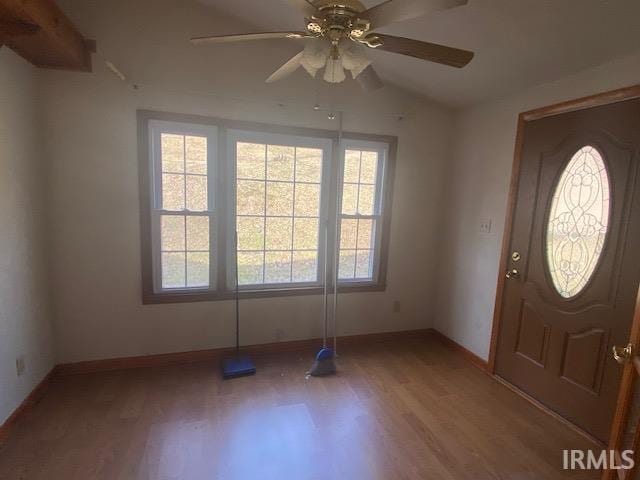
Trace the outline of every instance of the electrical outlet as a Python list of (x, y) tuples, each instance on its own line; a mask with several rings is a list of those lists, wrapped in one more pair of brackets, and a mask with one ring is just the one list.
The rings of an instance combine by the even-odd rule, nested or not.
[(283, 329), (277, 328), (275, 331), (275, 338), (277, 342), (279, 342), (283, 341), (286, 336), (286, 335)]
[(482, 218), (480, 222), (480, 232), (486, 234), (487, 234), (491, 233), (492, 227), (492, 219), (490, 218)]
[(26, 364), (25, 360), (24, 355), (20, 355), (20, 356), (16, 358), (15, 363), (16, 371), (16, 375), (19, 377), (23, 375), (26, 369)]
[(397, 300), (393, 302), (393, 312), (395, 313), (399, 313), (401, 310), (401, 302)]

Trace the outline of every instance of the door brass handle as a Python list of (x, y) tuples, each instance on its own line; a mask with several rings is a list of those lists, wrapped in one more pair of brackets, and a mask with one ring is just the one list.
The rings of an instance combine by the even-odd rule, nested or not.
[(519, 272), (517, 269), (513, 269), (508, 271), (507, 272), (505, 276), (507, 279), (519, 277)]
[(612, 353), (614, 358), (619, 364), (623, 364), (631, 361), (633, 353), (633, 346), (630, 342), (626, 347), (619, 347), (614, 345), (612, 349)]

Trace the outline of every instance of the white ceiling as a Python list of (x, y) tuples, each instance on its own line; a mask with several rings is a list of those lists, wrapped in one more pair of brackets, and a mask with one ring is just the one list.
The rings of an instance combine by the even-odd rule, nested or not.
[[(477, 54), (470, 65), (460, 70), (386, 52), (371, 51), (374, 65), (384, 80), (411, 92), (451, 106), (460, 107), (505, 95), (538, 84), (550, 81), (619, 56), (640, 50), (640, 0), (470, 0), (468, 5), (390, 26), (382, 32), (473, 50)], [(300, 30), (303, 26), (303, 16), (283, 0), (197, 0), (224, 14), (255, 26), (257, 30), (290, 29)], [(283, 63), (297, 48), (294, 40), (269, 40), (283, 49)], [(248, 62), (254, 46), (249, 41), (245, 46)], [(226, 34), (230, 31), (211, 31), (194, 33)], [(364, 0), (370, 6), (382, 0)], [(223, 44), (215, 48), (230, 48)]]

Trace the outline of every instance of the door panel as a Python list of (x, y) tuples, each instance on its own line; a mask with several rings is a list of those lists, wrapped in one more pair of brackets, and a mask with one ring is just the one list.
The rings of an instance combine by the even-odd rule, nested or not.
[(541, 316), (537, 314), (531, 305), (523, 302), (520, 317), (520, 322), (517, 346), (516, 347), (516, 352), (540, 366), (544, 367), (550, 331), (550, 326), (542, 320)]
[(603, 329), (593, 328), (573, 333), (565, 332), (565, 343), (562, 355), (562, 363), (561, 374), (562, 378), (595, 394), (599, 394), (600, 377), (603, 370), (605, 360), (607, 335)]
[[(640, 100), (628, 101), (567, 113), (527, 122), (524, 127), (519, 179), (512, 224), (509, 254), (516, 251), (520, 255), (509, 261), (510, 278), (505, 282), (496, 357), (496, 374), (508, 381), (604, 442), (608, 438), (622, 370), (609, 353), (613, 345), (627, 345), (640, 275), (640, 196), (638, 192), (638, 153), (640, 149)], [(550, 240), (558, 247), (560, 261), (549, 264), (547, 252), (548, 227), (554, 194), (561, 179), (568, 181), (559, 201), (564, 205), (551, 220), (558, 235)], [(576, 162), (571, 175), (563, 177), (566, 167), (584, 146), (591, 146), (600, 154), (608, 175), (608, 184), (603, 184), (589, 156)], [(556, 268), (567, 286), (566, 291), (559, 290), (551, 275), (551, 268)], [(608, 208), (603, 204), (608, 196)]]

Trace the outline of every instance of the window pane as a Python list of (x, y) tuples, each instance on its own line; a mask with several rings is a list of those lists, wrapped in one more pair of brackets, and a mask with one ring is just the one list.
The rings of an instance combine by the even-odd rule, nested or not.
[(162, 168), (162, 172), (180, 173), (184, 173), (184, 137), (181, 135), (165, 134), (164, 132), (161, 136), (161, 146)]
[(262, 250), (264, 247), (264, 219), (261, 217), (237, 217), (238, 245), (239, 250)]
[(185, 209), (184, 176), (175, 174), (162, 174), (162, 208), (166, 210), (176, 210), (180, 211)]
[(265, 186), (264, 182), (242, 180), (238, 180), (237, 185), (237, 215), (264, 215), (265, 211)]
[(237, 178), (256, 179), (265, 179), (265, 162), (266, 146), (263, 144), (256, 144), (237, 142)]
[(371, 185), (360, 185), (359, 192), (358, 213), (362, 215), (374, 215), (374, 209), (375, 187)]
[(359, 182), (360, 174), (360, 151), (347, 150), (345, 153), (344, 178), (343, 179), (344, 182), (357, 183)]
[(243, 285), (258, 284), (263, 283), (263, 253), (245, 252), (238, 252), (238, 284)]
[(267, 150), (267, 179), (272, 180), (276, 180), (293, 181), (294, 177), (294, 147), (268, 145)]
[[(256, 272), (245, 265), (246, 276), (253, 275), (251, 282), (255, 284), (268, 283), (312, 282), (317, 280), (317, 262), (319, 242), (318, 232), (320, 211), (323, 151), (317, 148), (301, 148), (283, 145), (260, 145), (260, 152), (257, 144), (238, 144), (238, 159), (237, 184), (237, 224), (239, 240), (239, 250), (248, 253), (247, 249), (254, 249), (263, 256), (259, 263), (261, 280)], [(253, 261), (259, 262), (257, 255)], [(261, 161), (254, 160), (259, 156)], [(258, 168), (259, 174), (254, 173)], [(245, 284), (251, 283), (246, 279)]]
[(358, 185), (352, 184), (344, 184), (343, 188), (342, 207), (342, 214), (355, 214), (357, 209), (358, 193)]
[(265, 252), (265, 283), (283, 283), (291, 281), (291, 251), (285, 252)]
[(339, 279), (354, 279), (355, 264), (356, 250), (340, 250), (339, 267)]
[(352, 249), (356, 248), (357, 226), (357, 220), (353, 219), (344, 219), (341, 221), (340, 240), (340, 248), (345, 249)]
[(266, 222), (266, 250), (290, 250), (292, 243), (292, 218), (279, 218), (267, 217)]
[(362, 152), (362, 156), (360, 170), (360, 183), (371, 184), (375, 184), (376, 182), (378, 155), (376, 152)]
[(371, 261), (371, 257), (372, 255), (370, 250), (358, 250), (356, 257), (356, 278), (371, 278), (372, 274)]
[(265, 244), (266, 246), (266, 250), (291, 250), (291, 218), (279, 218), (267, 217), (267, 236)]
[(186, 160), (186, 172), (194, 174), (207, 174), (207, 137), (202, 137), (188, 136), (185, 138)]
[(166, 253), (162, 253), (162, 263), (161, 267), (162, 273), (162, 288), (184, 288), (186, 284), (185, 263), (185, 253)]
[(299, 250), (318, 250), (318, 233), (319, 221), (318, 219), (296, 218), (294, 228), (294, 249)]
[(373, 249), (373, 242), (372, 244), (373, 237), (373, 225), (374, 221), (367, 219), (358, 220), (358, 228), (357, 249)]
[(267, 215), (282, 215), (291, 216), (293, 209), (293, 183), (267, 182)]
[(303, 182), (309, 182), (320, 183), (322, 176), (322, 158), (323, 152), (321, 149), (305, 148), (296, 148), (296, 165), (295, 167), (296, 181)]
[(209, 253), (205, 252), (187, 252), (187, 287), (205, 287), (209, 285)]
[(209, 251), (209, 217), (195, 217), (191, 216), (186, 218), (187, 238), (187, 250), (192, 251)]
[(187, 209), (191, 211), (206, 211), (208, 202), (207, 187), (207, 177), (203, 176), (186, 175), (187, 199)]
[(185, 220), (183, 216), (162, 216), (161, 221), (161, 251), (184, 251), (185, 247)]
[(317, 280), (317, 251), (293, 251), (293, 263), (292, 268), (293, 274), (292, 281), (297, 282), (311, 282)]
[(295, 216), (319, 216), (320, 212), (320, 184), (296, 184), (295, 199)]

